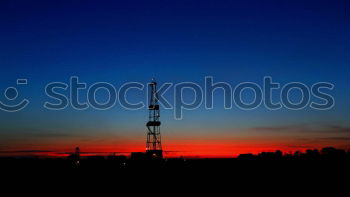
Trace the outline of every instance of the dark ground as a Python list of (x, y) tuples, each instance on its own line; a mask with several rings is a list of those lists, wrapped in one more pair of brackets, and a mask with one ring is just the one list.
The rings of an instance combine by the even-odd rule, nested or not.
[(283, 156), (279, 153), (265, 153), (258, 156), (244, 155), (235, 159), (172, 159), (162, 160), (128, 159), (124, 157), (97, 157), (81, 158), (78, 166), (74, 164), (74, 159), (46, 159), (24, 158), (0, 158), (1, 180), (1, 190), (0, 196), (50, 196), (54, 195), (61, 196), (69, 196), (86, 195), (103, 196), (107, 195), (116, 196), (159, 196), (170, 195), (177, 196), (202, 195), (220, 196), (224, 195), (237, 196), (342, 196), (349, 196), (350, 174), (350, 154), (333, 149), (328, 152), (310, 152), (306, 154)]

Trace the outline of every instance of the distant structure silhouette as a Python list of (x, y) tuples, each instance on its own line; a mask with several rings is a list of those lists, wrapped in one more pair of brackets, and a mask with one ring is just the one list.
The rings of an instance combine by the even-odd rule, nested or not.
[(75, 148), (75, 152), (69, 155), (68, 159), (72, 160), (73, 163), (78, 166), (79, 164), (80, 166), (80, 149), (81, 148), (77, 147)]
[(77, 146), (75, 150), (75, 154), (76, 156), (78, 161), (77, 161), (79, 164), (80, 156), (80, 148), (78, 147)]
[(160, 126), (161, 125), (160, 118), (160, 109), (158, 101), (159, 101), (158, 95), (157, 92), (157, 82), (153, 79), (152, 78), (152, 82), (149, 84), (151, 89), (151, 95), (149, 107), (149, 120), (146, 125), (148, 130), (147, 133), (146, 151), (146, 155), (155, 158), (163, 158), (163, 153), (161, 141)]

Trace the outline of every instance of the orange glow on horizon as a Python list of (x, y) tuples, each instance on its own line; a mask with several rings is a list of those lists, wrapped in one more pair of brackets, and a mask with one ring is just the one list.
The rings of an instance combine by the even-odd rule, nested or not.
[[(164, 156), (168, 158), (176, 157), (195, 158), (230, 158), (238, 156), (240, 154), (250, 153), (255, 154), (262, 152), (273, 152), (277, 150), (280, 150), (285, 153), (293, 153), (297, 151), (305, 152), (306, 149), (321, 149), (328, 146), (333, 146), (337, 148), (344, 148), (343, 144), (317, 143), (305, 145), (300, 142), (280, 139), (254, 139), (244, 140), (240, 139), (235, 141), (221, 139), (223, 140), (210, 140), (212, 141), (204, 140), (174, 140), (165, 144), (163, 144)], [(55, 142), (55, 146), (49, 143), (47, 144), (42, 143), (40, 147), (45, 150), (51, 150), (51, 152), (26, 153), (27, 155), (57, 157), (64, 157), (74, 152), (75, 147), (79, 146), (83, 156), (98, 155), (110, 155), (114, 153), (117, 155), (124, 155), (128, 156), (132, 152), (144, 152), (145, 150), (142, 141), (135, 141), (131, 143), (126, 141), (121, 141), (117, 143), (113, 142), (97, 143), (81, 143), (74, 146), (72, 142), (63, 141), (59, 142)], [(17, 147), (12, 149), (13, 151), (24, 150), (33, 150), (33, 148), (24, 146), (22, 147)], [(15, 154), (20, 155), (20, 152)]]

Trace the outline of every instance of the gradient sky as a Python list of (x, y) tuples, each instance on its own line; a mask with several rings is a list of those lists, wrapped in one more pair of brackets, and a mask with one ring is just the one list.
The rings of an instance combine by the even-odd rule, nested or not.
[[(81, 81), (90, 84), (102, 81), (111, 83), (118, 87), (125, 82), (134, 81), (146, 83), (154, 76), (160, 83), (171, 82), (176, 83), (186, 81), (197, 82), (203, 85), (205, 76), (213, 76), (215, 81), (223, 81), (234, 85), (248, 81), (261, 84), (264, 76), (272, 76), (274, 81), (283, 84), (294, 81), (302, 82), (310, 86), (320, 80), (334, 83), (335, 88), (331, 93), (337, 103), (332, 110), (318, 111), (307, 108), (296, 111), (285, 110), (269, 111), (262, 106), (252, 111), (244, 111), (236, 108), (224, 110), (222, 92), (216, 91), (215, 109), (206, 111), (203, 106), (193, 111), (185, 111), (183, 120), (174, 120), (173, 110), (163, 110), (161, 118), (164, 150), (174, 151), (168, 155), (179, 156), (231, 156), (241, 153), (280, 150), (285, 152), (327, 146), (350, 148), (350, 93), (349, 89), (350, 59), (350, 2), (346, 0), (326, 1), (190, 1), (31, 1), (1, 0), (0, 5), (0, 63), (2, 70), (0, 74), (0, 90), (4, 91), (8, 86), (14, 86), (17, 78), (26, 78), (30, 81), (26, 87), (18, 87), (20, 98), (28, 98), (31, 102), (27, 109), (14, 113), (0, 112), (0, 151), (36, 150), (71, 151), (78, 145), (85, 152), (118, 152), (145, 151), (147, 110), (128, 111), (119, 106), (102, 112), (92, 109), (77, 111), (70, 107), (61, 111), (50, 111), (43, 108), (43, 102), (50, 100), (44, 93), (44, 87), (48, 82), (57, 81), (68, 82), (70, 76), (79, 76)], [(128, 95), (133, 102), (143, 100), (143, 94), (135, 91)], [(1, 93), (1, 102), (5, 99)], [(275, 100), (279, 94), (273, 94)], [(106, 95), (100, 94), (102, 100)]]

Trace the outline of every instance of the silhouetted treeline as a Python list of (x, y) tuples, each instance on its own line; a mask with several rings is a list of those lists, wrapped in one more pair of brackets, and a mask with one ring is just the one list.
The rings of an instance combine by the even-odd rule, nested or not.
[(279, 159), (288, 160), (316, 160), (318, 161), (323, 159), (324, 160), (340, 160), (349, 159), (350, 157), (350, 150), (346, 151), (342, 149), (338, 149), (331, 147), (322, 148), (320, 152), (318, 149), (309, 149), (304, 152), (297, 151), (292, 154), (288, 153), (283, 154), (282, 151), (278, 150), (274, 152), (264, 152), (257, 154), (259, 155), (247, 154), (243, 154), (239, 155), (238, 159), (241, 160), (281, 160)]
[(291, 196), (321, 196), (325, 195), (337, 196), (342, 195), (347, 197), (350, 172), (350, 152), (329, 147), (318, 150), (307, 150), (306, 152), (284, 153), (280, 151), (270, 152), (264, 152), (256, 155), (250, 154), (243, 154), (236, 158), (222, 159), (188, 159), (182, 158), (154, 159), (146, 157), (142, 154), (135, 154), (131, 157), (112, 155), (106, 157), (98, 156), (83, 157), (73, 154), (67, 158), (0, 158), (0, 169), (3, 182), (1, 192), (12, 195), (32, 195), (39, 196), (43, 195), (72, 196), (86, 195), (141, 196), (158, 196), (171, 195), (178, 196), (197, 195), (201, 196), (206, 195), (214, 196), (223, 195)]

